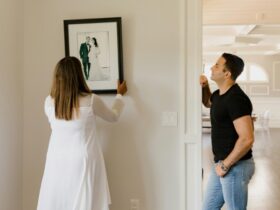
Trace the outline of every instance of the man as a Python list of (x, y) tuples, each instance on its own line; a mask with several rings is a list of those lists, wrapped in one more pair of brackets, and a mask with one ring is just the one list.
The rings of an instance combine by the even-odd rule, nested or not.
[(212, 149), (214, 156), (214, 165), (210, 175), (209, 180), (204, 199), (203, 210), (220, 210), (225, 203), (227, 210), (246, 210), (248, 195), (248, 184), (254, 172), (255, 165), (252, 156), (252, 147), (254, 140), (253, 125), (251, 117), (252, 109), (251, 101), (248, 97), (235, 82), (237, 78), (243, 71), (244, 63), (242, 59), (235, 55), (224, 53), (217, 61), (215, 65), (211, 68), (212, 73), (210, 78), (218, 84), (218, 89), (211, 94), (207, 78), (203, 74), (200, 78), (200, 83), (202, 87), (203, 104), (207, 107), (211, 108), (210, 113), (212, 129), (211, 133), (212, 145)]
[(80, 57), (82, 61), (83, 65), (83, 69), (86, 80), (88, 80), (89, 76), (90, 66), (91, 65), (89, 61), (89, 57), (88, 55), (90, 51), (91, 47), (90, 42), (90, 38), (88, 35), (86, 38), (86, 42), (81, 44), (80, 47)]

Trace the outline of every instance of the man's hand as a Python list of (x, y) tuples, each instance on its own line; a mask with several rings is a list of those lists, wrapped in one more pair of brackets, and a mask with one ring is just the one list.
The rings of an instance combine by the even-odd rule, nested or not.
[(117, 92), (119, 94), (124, 95), (127, 91), (126, 81), (123, 81), (121, 84), (119, 80), (118, 79), (118, 83)]
[(206, 76), (205, 75), (201, 75), (200, 78), (200, 84), (202, 87), (206, 87), (208, 84), (208, 80)]
[(201, 86), (202, 86), (202, 103), (203, 103), (205, 107), (210, 108), (211, 106), (210, 98), (212, 94), (210, 88), (208, 84), (208, 80), (206, 76), (204, 75), (200, 75), (199, 81)]
[(216, 169), (215, 167), (216, 174), (220, 177), (224, 177), (228, 171), (223, 170), (220, 163), (216, 164)]

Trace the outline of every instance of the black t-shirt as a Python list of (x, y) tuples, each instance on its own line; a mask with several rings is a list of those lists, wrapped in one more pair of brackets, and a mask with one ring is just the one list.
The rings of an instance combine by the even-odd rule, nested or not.
[[(212, 95), (210, 99), (211, 101), (211, 107), (210, 111), (212, 131), (211, 134), (212, 140), (212, 144), (214, 156), (214, 161), (217, 162), (220, 160), (223, 160), (231, 153), (238, 138), (238, 135), (235, 129), (233, 122), (236, 119), (243, 116), (250, 115), (251, 117), (252, 109), (252, 103), (248, 97), (236, 83), (225, 93), (219, 96), (219, 90), (216, 90)], [(248, 159), (252, 157), (252, 151), (251, 149), (240, 159), (244, 160)]]

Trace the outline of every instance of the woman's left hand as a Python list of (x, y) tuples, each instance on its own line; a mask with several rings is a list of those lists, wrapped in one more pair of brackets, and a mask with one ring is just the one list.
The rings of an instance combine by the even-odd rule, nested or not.
[(120, 83), (119, 79), (118, 82), (117, 93), (123, 95), (127, 92), (127, 87), (125, 79), (122, 83)]

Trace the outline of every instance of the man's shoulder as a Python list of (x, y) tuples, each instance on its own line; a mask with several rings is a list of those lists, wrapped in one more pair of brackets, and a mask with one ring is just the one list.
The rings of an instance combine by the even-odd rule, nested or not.
[(239, 97), (244, 97), (249, 99), (248, 95), (246, 94), (238, 84), (236, 84), (233, 89), (233, 92), (232, 90), (230, 96), (232, 97), (236, 97), (234, 96)]
[(212, 96), (216, 96), (219, 95), (219, 89), (215, 90), (212, 94)]
[(252, 103), (250, 99), (246, 93), (239, 87), (240, 88), (235, 88), (237, 89), (233, 91), (228, 95), (227, 100), (229, 106), (235, 105), (238, 104), (242, 105), (241, 104), (245, 106), (246, 105), (252, 106)]

